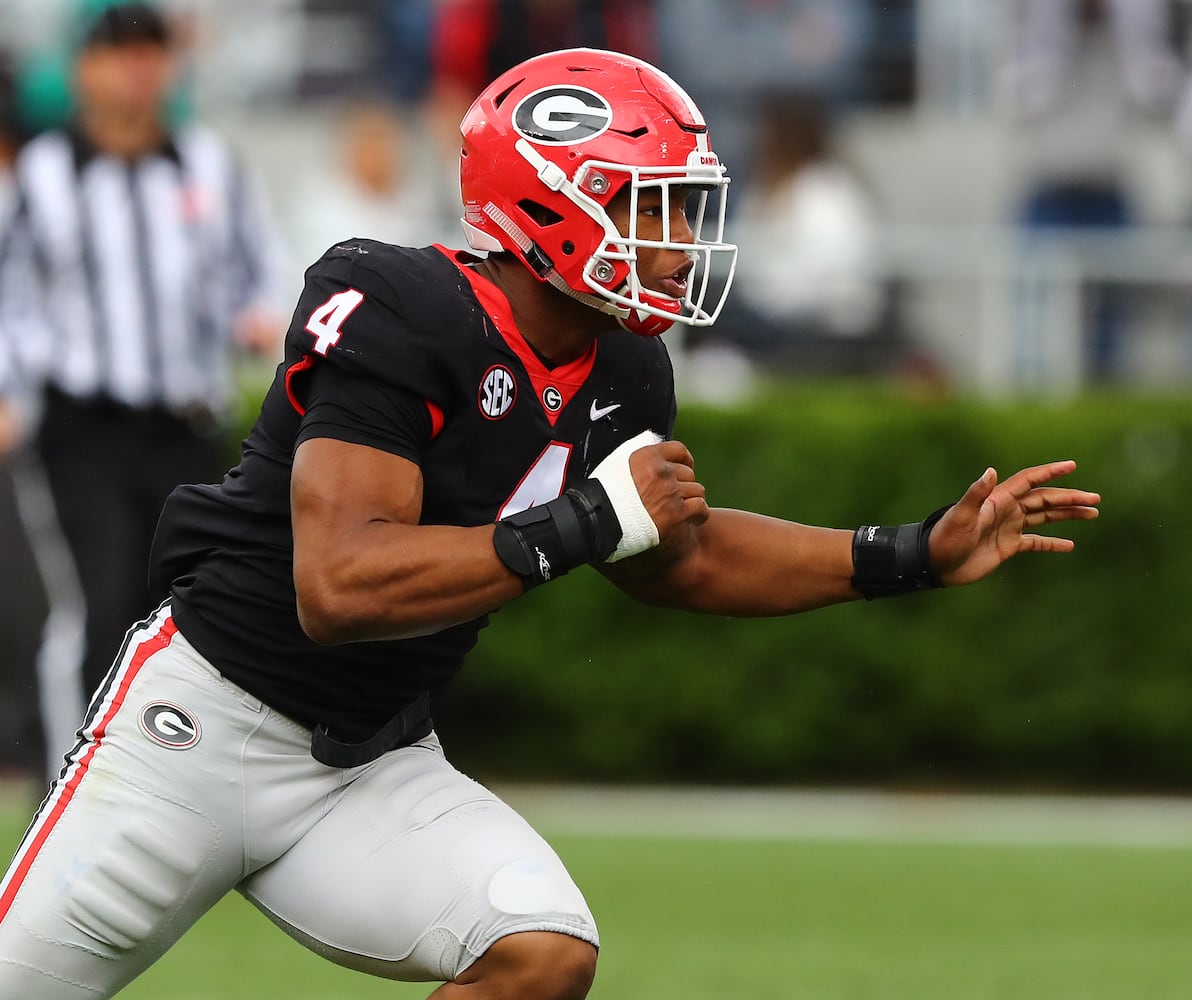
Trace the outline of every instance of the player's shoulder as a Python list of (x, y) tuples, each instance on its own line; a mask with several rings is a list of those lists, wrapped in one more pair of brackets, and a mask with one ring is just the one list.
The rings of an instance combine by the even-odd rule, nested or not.
[(413, 248), (362, 238), (351, 238), (335, 243), (306, 270), (306, 287), (316, 296), (339, 290), (354, 290), (369, 304), (369, 311), (379, 311), (402, 317), (404, 323), (415, 327), (432, 326), (447, 334), (450, 323), (476, 311), (476, 303), (457, 267), (444, 251), (435, 247)]
[(429, 272), (446, 270), (451, 265), (439, 250), (429, 247), (420, 248), (408, 247), (363, 237), (352, 237), (340, 240), (331, 245), (310, 267), (332, 273), (341, 273), (346, 270), (373, 276), (391, 288), (400, 289), (406, 275), (413, 277)]
[(306, 270), (303, 292), (288, 337), (289, 348), (302, 354), (313, 353), (336, 365), (371, 375), (387, 382), (405, 384), (411, 370), (447, 372), (464, 347), (484, 328), (478, 305), (453, 260), (437, 247), (411, 248), (356, 237), (335, 243)]

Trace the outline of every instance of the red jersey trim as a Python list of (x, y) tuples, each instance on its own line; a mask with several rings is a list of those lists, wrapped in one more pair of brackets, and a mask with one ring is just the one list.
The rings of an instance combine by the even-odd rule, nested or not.
[[(538, 402), (551, 425), (555, 425), (558, 417), (589, 377), (596, 359), (598, 341), (594, 340), (587, 350), (573, 362), (551, 369), (546, 366), (518, 329), (513, 317), (512, 307), (502, 291), (466, 264), (472, 255), (436, 244), (435, 248), (453, 261), (467, 280), (477, 298), (505, 343), (519, 358), (534, 388)], [(557, 392), (558, 405), (548, 406), (545, 401), (550, 390)]]
[(4, 920), (36, 859), (72, 800), (87, 773), (112, 721), (122, 708), (129, 689), (140, 670), (150, 657), (170, 645), (177, 628), (171, 617), (167, 617), (155, 633), (137, 646), (127, 664), (115, 678), (114, 692), (98, 724), (92, 725), (87, 732), (89, 741), (82, 753), (75, 757), (72, 774), (69, 770), (63, 775), (64, 783), (60, 784), (46, 803), (47, 809), (32, 826), (10, 870), (9, 879), (0, 896), (0, 923)]
[(431, 420), (431, 440), (434, 440), (441, 432), (445, 425), (445, 415), (443, 409), (429, 400), (425, 400), (425, 404)]
[(313, 356), (305, 354), (302, 359), (287, 368), (284, 378), (285, 391), (292, 408), (301, 416), (305, 415), (306, 409), (298, 400), (293, 390), (292, 381), (296, 375), (311, 368), (315, 362)]

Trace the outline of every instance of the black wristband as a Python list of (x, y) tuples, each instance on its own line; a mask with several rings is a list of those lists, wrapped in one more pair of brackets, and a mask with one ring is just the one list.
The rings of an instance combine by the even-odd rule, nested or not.
[(575, 566), (606, 559), (615, 549), (620, 540), (622, 529), (602, 484), (597, 480), (589, 479), (568, 490), (559, 498), (506, 517), (497, 522), (493, 538), (494, 549), (504, 565), (522, 579), (524, 588), (528, 589), (564, 575)]
[(912, 593), (923, 590), (943, 587), (931, 566), (928, 540), (931, 530), (951, 506), (946, 504), (923, 521), (899, 526), (860, 526), (855, 533), (852, 546), (854, 573), (850, 583), (868, 600)]

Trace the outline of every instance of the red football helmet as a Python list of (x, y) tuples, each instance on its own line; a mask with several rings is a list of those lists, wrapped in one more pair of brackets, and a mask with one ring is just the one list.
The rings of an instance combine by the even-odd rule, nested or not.
[[(573, 297), (614, 316), (634, 332), (655, 336), (677, 322), (695, 326), (711, 325), (722, 308), (735, 268), (737, 247), (723, 242), (727, 173), (710, 146), (705, 120), (689, 96), (667, 75), (644, 61), (619, 53), (582, 48), (558, 51), (532, 58), (499, 76), (475, 101), (462, 120), (461, 188), (466, 236), (473, 250), (514, 252), (538, 277)], [(638, 247), (684, 250), (696, 263), (681, 299), (642, 287), (636, 268)], [(637, 199), (643, 189), (662, 193), (663, 239), (637, 237)], [(697, 199), (690, 217), (692, 242), (671, 240), (670, 188), (692, 189)], [(606, 211), (608, 203), (630, 185), (629, 232), (620, 233)], [(704, 308), (713, 272), (724, 283), (715, 307)], [(725, 266), (713, 268), (713, 253)]]

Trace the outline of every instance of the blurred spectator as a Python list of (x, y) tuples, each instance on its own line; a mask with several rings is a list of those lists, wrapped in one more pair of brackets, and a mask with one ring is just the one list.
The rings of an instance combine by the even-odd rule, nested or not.
[(411, 147), (407, 131), (396, 110), (382, 101), (357, 101), (337, 114), (337, 135), (333, 145), (335, 161), (330, 171), (319, 171), (306, 179), (305, 189), (299, 193), (293, 216), (293, 243), (304, 266), (318, 259), (331, 244), (358, 235), (407, 246), (419, 246), (461, 239), (457, 213), (439, 209), (438, 189), (426, 179), (420, 150)]
[(459, 150), (458, 121), (485, 85), (506, 69), (534, 55), (553, 50), (579, 46), (611, 49), (656, 62), (655, 43), (654, 0), (439, 0), (432, 29), (431, 99), (432, 125), (443, 162), (455, 166)]
[(756, 146), (758, 159), (753, 177), (738, 206), (734, 236), (741, 248), (734, 292), (736, 304), (716, 326), (756, 358), (787, 364), (803, 370), (862, 371), (882, 361), (858, 342), (878, 339), (886, 295), (876, 260), (876, 205), (860, 178), (833, 150), (829, 112), (820, 99), (808, 94), (776, 94), (758, 104)]
[[(0, 49), (0, 218), (7, 217), (12, 211), (15, 195), (15, 184), (13, 180), (13, 166), (20, 142), (20, 131), (17, 120), (15, 85), (15, 73), (12, 60), (8, 53)], [(0, 338), (0, 457), (15, 446), (19, 436), (20, 421), (15, 406), (9, 401), (15, 392), (17, 377), (14, 360), (4, 341)]]
[[(0, 579), (5, 580), (5, 598), (0, 603), (0, 725), (5, 736), (0, 742), (0, 776), (40, 774), (43, 756), (35, 683), (36, 634), (29, 629), (26, 622), (39, 620), (45, 614), (35, 567), (19, 525), (8, 452), (16, 446), (22, 429), (15, 408), (4, 400), (16, 392), (17, 374), (4, 344), (0, 341)], [(11, 210), (13, 191), (11, 169), (21, 138), (16, 121), (13, 64), (5, 53), (0, 50), (0, 216)]]
[(45, 386), (27, 489), (52, 500), (21, 508), (36, 515), (26, 526), (45, 578), (51, 604), (38, 668), (49, 752), (68, 750), (84, 696), (101, 683), (129, 621), (148, 613), (159, 596), (147, 593), (146, 569), (153, 526), (165, 496), (177, 483), (215, 480), (227, 462), (219, 430), (231, 394), (230, 361), (235, 346), (271, 354), (280, 344), (285, 272), (266, 207), (246, 173), (220, 139), (196, 123), (171, 129), (164, 109), (177, 68), (169, 24), (153, 6), (135, 3), (107, 6), (90, 21), (73, 66), (78, 115), (67, 128), (44, 133), (28, 143), (17, 156), (15, 209), (0, 227), (0, 339), (25, 373), (34, 373)]
[(377, 77), (389, 98), (402, 109), (421, 105), (427, 97), (431, 74), (431, 44), (436, 5), (443, 0), (374, 0), (374, 16), (379, 52)]
[[(75, 96), (72, 84), (74, 55), (80, 41), (79, 32), (105, 9), (118, 4), (122, 0), (66, 0), (56, 8), (62, 23), (48, 38), (33, 46), (22, 61), (17, 80), (18, 119), (24, 132), (30, 134), (67, 126), (75, 113)], [(189, 114), (190, 99), (188, 90), (176, 81), (169, 94), (169, 113), (172, 121), (180, 121)], [(176, 57), (187, 47), (180, 31), (176, 31), (174, 42)], [(189, 14), (179, 13), (176, 19), (179, 27), (188, 23)]]
[[(1169, 0), (1018, 0), (1017, 39), (1002, 75), (1014, 125), (1012, 149), (1016, 157), (1021, 190), (1018, 220), (1027, 233), (1060, 240), (1081, 230), (1090, 233), (1123, 231), (1139, 222), (1139, 200), (1130, 183), (1130, 153), (1149, 116), (1171, 110), (1183, 74), (1172, 44)], [(1124, 290), (1108, 281), (1091, 281), (1084, 290), (1089, 372), (1096, 378), (1117, 374), (1127, 306)], [(1037, 308), (1047, 289), (1036, 286), (1021, 302), (1027, 315)], [(1038, 278), (1039, 269), (1028, 263), (1026, 270)]]
[(658, 41), (661, 64), (666, 71), (687, 82), (686, 87), (711, 124), (714, 145), (738, 186), (748, 182), (754, 166), (753, 136), (759, 118), (757, 101), (765, 94), (780, 90), (814, 93), (834, 106), (857, 96), (862, 84), (866, 45), (872, 33), (873, 13), (867, 0), (738, 0), (734, 4), (716, 0), (658, 0)]
[(436, 88), (457, 90), (466, 108), (490, 79), (526, 58), (546, 51), (582, 46), (613, 49), (648, 60), (653, 59), (654, 31), (652, 0), (440, 0), (433, 29), (433, 74)]

